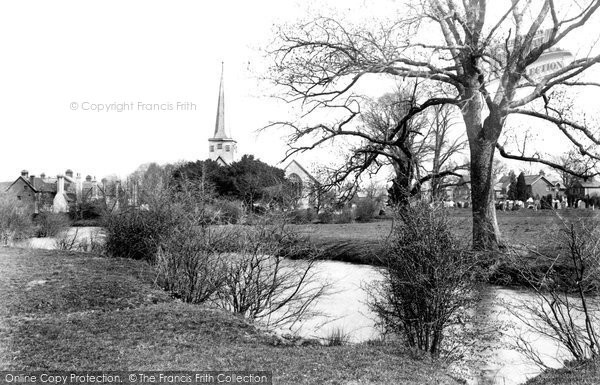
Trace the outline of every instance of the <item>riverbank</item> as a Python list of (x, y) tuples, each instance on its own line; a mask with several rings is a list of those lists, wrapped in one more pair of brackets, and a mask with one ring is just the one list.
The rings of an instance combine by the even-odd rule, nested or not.
[[(563, 219), (572, 220), (595, 217), (599, 212), (590, 210), (567, 209), (555, 211), (549, 210), (526, 210), (503, 212), (497, 212), (498, 222), (506, 248), (500, 252), (488, 256), (491, 269), (488, 283), (505, 286), (527, 286), (521, 273), (524, 267), (533, 271), (548, 269), (551, 264), (560, 268), (567, 268), (567, 262), (555, 261), (556, 251), (552, 243), (556, 241), (563, 226)], [(306, 237), (311, 244), (321, 251), (320, 255), (321, 259), (377, 266), (381, 266), (381, 258), (385, 252), (384, 241), (392, 232), (393, 220), (381, 220), (368, 223), (292, 225), (293, 230)], [(468, 245), (471, 241), (472, 221), (470, 209), (455, 209), (450, 211), (450, 217), (454, 222), (454, 235)]]
[(396, 346), (379, 343), (367, 343), (327, 347), (313, 343), (281, 344), (279, 339), (261, 332), (243, 319), (219, 310), (185, 304), (171, 298), (164, 292), (152, 286), (154, 275), (150, 266), (138, 261), (97, 257), (90, 254), (30, 249), (0, 248), (0, 340), (0, 370), (106, 370), (110, 369), (163, 370), (227, 370), (253, 369), (273, 371), (275, 384), (351, 383), (387, 384), (391, 383), (414, 384), (460, 384), (443, 369), (429, 362), (416, 360), (398, 351)]
[(525, 385), (565, 385), (569, 384), (586, 385), (596, 385), (600, 384), (600, 362), (589, 361), (585, 363), (573, 363), (564, 368), (548, 370), (542, 374), (526, 382)]

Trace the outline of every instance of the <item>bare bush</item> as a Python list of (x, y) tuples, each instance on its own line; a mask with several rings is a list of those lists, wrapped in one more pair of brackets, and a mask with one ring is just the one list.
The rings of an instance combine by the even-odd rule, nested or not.
[[(600, 340), (598, 335), (600, 322), (600, 307), (598, 301), (600, 293), (600, 230), (596, 218), (583, 218), (574, 222), (563, 221), (563, 226), (553, 248), (557, 254), (552, 256), (536, 253), (541, 262), (536, 264), (537, 268), (517, 263), (518, 269), (535, 294), (534, 299), (508, 309), (533, 332), (556, 342), (569, 352), (571, 360), (582, 361), (599, 358), (600, 354)], [(520, 334), (517, 338), (517, 348), (526, 356), (542, 367), (546, 365), (539, 352), (532, 348), (529, 337)], [(549, 266), (543, 269), (538, 266)]]
[(62, 232), (66, 231), (71, 225), (71, 221), (67, 213), (59, 213), (49, 212), (43, 211), (36, 215), (34, 221), (36, 225), (36, 233), (37, 237), (53, 237), (57, 236)]
[(229, 242), (227, 232), (219, 232), (207, 227), (179, 227), (167, 238), (163, 239), (159, 248), (156, 260), (157, 280), (158, 285), (184, 301), (190, 303), (204, 303), (223, 287), (225, 274), (223, 258), (223, 244)]
[(475, 255), (457, 241), (451, 233), (452, 226), (443, 208), (433, 208), (423, 202), (413, 206), (396, 209), (397, 223), (387, 241), (386, 255), (382, 259), (384, 268), (383, 281), (369, 287), (371, 297), (370, 306), (378, 316), (385, 331), (400, 336), (407, 346), (438, 356), (444, 347), (444, 339), (450, 333), (458, 333), (464, 320), (468, 318), (468, 308), (474, 304), (477, 281), (477, 263)]
[(319, 282), (314, 272), (315, 260), (309, 256), (307, 260), (293, 261), (287, 258), (298, 254), (309, 255), (306, 250), (297, 250), (305, 247), (295, 234), (289, 231), (281, 224), (266, 224), (275, 222), (266, 218), (264, 222), (238, 229), (237, 240), (237, 252), (230, 254), (226, 261), (224, 284), (217, 294), (219, 305), (228, 310), (242, 315), (246, 318), (259, 320), (270, 327), (293, 323), (312, 314), (311, 305), (327, 291), (327, 283)]
[(55, 245), (56, 249), (64, 251), (73, 251), (79, 249), (79, 244), (77, 238), (78, 238), (79, 230), (78, 228), (75, 228), (75, 233), (71, 234), (67, 231), (65, 231), (60, 234), (58, 234), (55, 240)]
[(106, 252), (109, 256), (145, 260), (153, 264), (162, 241), (170, 239), (173, 233), (196, 226), (204, 226), (214, 222), (214, 214), (208, 208), (208, 198), (198, 187), (183, 181), (178, 185), (170, 188), (166, 183), (161, 186), (153, 186), (147, 190), (140, 191), (144, 198), (144, 207), (128, 207), (118, 211), (108, 212), (103, 219), (106, 234), (105, 241)]
[(73, 232), (64, 231), (57, 236), (54, 242), (56, 249), (64, 251), (75, 251), (92, 253), (97, 254), (104, 254), (104, 244), (97, 232), (91, 231), (87, 237), (80, 235), (79, 228), (75, 227)]
[(27, 206), (14, 198), (6, 194), (0, 194), (0, 242), (5, 245), (7, 245), (14, 240), (21, 239), (31, 235), (33, 227), (30, 214), (28, 214)]
[(362, 199), (356, 204), (355, 213), (355, 217), (357, 221), (362, 222), (368, 222), (372, 220), (376, 214), (379, 206), (378, 202), (375, 199), (368, 197)]

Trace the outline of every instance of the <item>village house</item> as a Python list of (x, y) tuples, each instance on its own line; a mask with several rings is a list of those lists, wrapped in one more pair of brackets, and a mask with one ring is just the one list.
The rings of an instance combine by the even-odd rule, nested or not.
[[(562, 188), (560, 182), (552, 181), (546, 177), (544, 172), (541, 170), (539, 174), (531, 175), (524, 175), (525, 183), (527, 187), (527, 193), (529, 197), (535, 198), (539, 199), (550, 194), (555, 198), (562, 192), (564, 192), (564, 188)], [(496, 201), (500, 201), (508, 198), (508, 193), (510, 186), (510, 175), (503, 175), (494, 185), (494, 196)]]
[(548, 179), (543, 171), (540, 171), (540, 173), (536, 175), (525, 175), (525, 183), (527, 187), (527, 191), (530, 197), (538, 199), (544, 196), (551, 195), (556, 198), (556, 188), (555, 184)]
[(60, 174), (55, 177), (47, 177), (43, 172), (39, 177), (29, 174), (28, 170), (23, 170), (18, 178), (12, 182), (3, 182), (0, 186), (2, 191), (22, 202), (30, 209), (32, 214), (36, 214), (40, 212), (48, 212), (61, 213), (68, 212), (84, 202), (89, 202), (101, 199), (110, 200), (118, 189), (118, 183), (111, 183), (105, 179), (99, 184), (90, 174), (83, 180), (80, 174), (74, 175), (73, 170), (67, 169), (64, 174)]
[(578, 199), (583, 199), (588, 198), (594, 196), (600, 196), (600, 182), (594, 178), (591, 178), (586, 181), (582, 180), (575, 181), (569, 190), (569, 194)]
[(508, 192), (511, 181), (510, 180), (510, 176), (508, 175), (503, 175), (494, 185), (494, 199), (497, 201), (505, 199), (509, 198), (508, 197)]

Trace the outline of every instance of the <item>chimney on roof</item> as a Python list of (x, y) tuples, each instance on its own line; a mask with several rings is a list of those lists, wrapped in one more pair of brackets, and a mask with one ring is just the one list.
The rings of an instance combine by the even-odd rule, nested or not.
[(27, 170), (22, 170), (21, 172), (21, 176), (24, 178), (28, 178), (29, 173), (28, 172)]
[(64, 194), (64, 176), (62, 175), (57, 175), (57, 194)]
[(45, 179), (46, 177), (45, 173), (41, 173), (40, 176), (40, 178)]
[(79, 203), (81, 203), (83, 198), (83, 182), (80, 173), (77, 173), (76, 176), (75, 184), (77, 201)]
[(92, 179), (91, 175), (87, 175), (85, 179), (86, 182), (91, 182), (92, 180)]
[(31, 185), (35, 187), (34, 185), (35, 175), (30, 175), (29, 177), (29, 181)]
[(544, 176), (545, 174), (546, 173), (542, 170), (540, 170), (539, 173), (540, 176)]
[(67, 169), (65, 172), (65, 175), (70, 178), (74, 177), (73, 176), (73, 171), (71, 169)]

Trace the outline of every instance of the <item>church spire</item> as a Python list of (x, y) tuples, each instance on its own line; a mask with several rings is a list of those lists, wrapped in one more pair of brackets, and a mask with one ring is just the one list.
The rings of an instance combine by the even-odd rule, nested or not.
[(230, 138), (226, 131), (225, 124), (225, 115), (224, 84), (224, 62), (222, 62), (222, 70), (220, 82), (219, 91), (217, 111), (214, 134), (213, 138), (220, 139), (225, 139)]
[(235, 157), (237, 149), (237, 143), (228, 133), (225, 126), (224, 79), (224, 65), (222, 61), (222, 68), (216, 118), (214, 133), (213, 137), (208, 139), (209, 145), (209, 159), (216, 161), (221, 165), (228, 165), (235, 161)]

